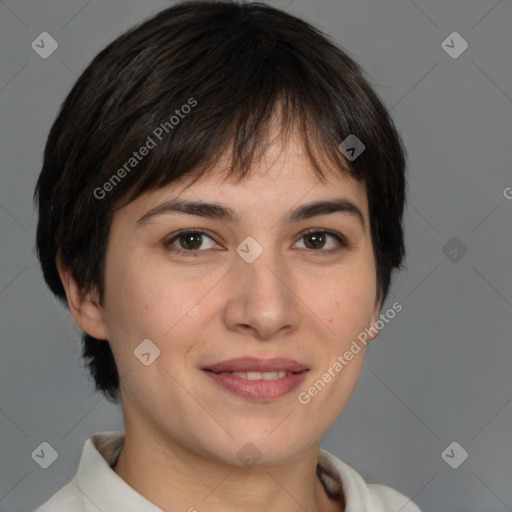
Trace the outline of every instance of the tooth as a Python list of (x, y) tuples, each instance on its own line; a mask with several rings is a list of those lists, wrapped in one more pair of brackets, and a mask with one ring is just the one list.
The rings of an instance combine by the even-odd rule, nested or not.
[(274, 380), (282, 378), (289, 375), (293, 375), (293, 372), (280, 371), (258, 372), (252, 371), (247, 372), (220, 372), (221, 375), (226, 374), (231, 374), (247, 380)]
[(247, 372), (246, 376), (245, 378), (249, 380), (258, 380), (263, 378), (263, 376), (261, 372)]

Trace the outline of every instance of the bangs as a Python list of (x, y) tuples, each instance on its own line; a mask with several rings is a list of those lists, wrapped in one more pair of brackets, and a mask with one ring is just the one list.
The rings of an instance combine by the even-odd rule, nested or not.
[[(294, 38), (294, 44), (287, 40), (287, 31), (282, 29), (277, 38), (270, 30), (225, 19), (216, 27), (197, 34), (193, 29), (183, 32), (195, 34), (193, 41), (185, 37), (170, 39), (162, 44), (158, 34), (150, 34), (151, 41), (161, 42), (156, 49), (149, 44), (137, 51), (137, 59), (144, 63), (145, 72), (134, 78), (133, 66), (112, 71), (117, 75), (116, 98), (111, 96), (104, 104), (104, 111), (100, 114), (106, 121), (96, 132), (92, 145), (98, 147), (103, 141), (106, 158), (92, 186), (100, 188), (109, 183), (109, 201), (97, 201), (105, 206), (126, 197), (131, 201), (146, 191), (166, 186), (188, 174), (201, 176), (217, 164), (220, 158), (228, 156), (225, 176), (236, 180), (246, 177), (254, 163), (263, 155), (270, 143), (271, 127), (277, 128), (278, 137), (285, 142), (292, 133), (297, 133), (316, 174), (322, 180), (328, 167), (361, 180), (365, 156), (361, 155), (357, 165), (349, 166), (338, 146), (349, 135), (355, 135), (368, 146), (371, 128), (377, 125), (374, 110), (369, 109), (353, 74), (362, 72), (346, 56), (312, 29), (308, 33), (315, 43), (304, 37), (301, 48), (291, 28), (290, 39)], [(136, 159), (133, 154), (145, 146), (146, 156)], [(148, 41), (148, 34), (139, 34), (140, 43)], [(115, 109), (117, 117), (109, 116), (109, 106)], [(222, 33), (224, 37), (216, 37), (214, 33)], [(225, 37), (229, 25), (230, 37)], [(326, 65), (326, 53), (331, 62)], [(118, 84), (130, 84), (123, 88)]]
[(312, 116), (296, 98), (285, 96), (275, 100), (274, 104), (268, 102), (255, 104), (252, 112), (247, 104), (243, 107), (233, 107), (231, 112), (226, 111), (218, 122), (224, 125), (223, 131), (209, 123), (197, 133), (186, 126), (184, 121), (179, 133), (171, 133), (160, 140), (152, 134), (151, 139), (156, 140), (156, 145), (132, 175), (119, 189), (119, 195), (129, 188), (127, 195), (124, 199), (131, 202), (145, 192), (167, 186), (184, 177), (190, 178), (190, 185), (206, 175), (222, 161), (222, 169), (225, 180), (238, 181), (249, 178), (253, 170), (264, 156), (268, 147), (277, 141), (285, 145), (290, 138), (297, 135), (305, 155), (309, 160), (316, 175), (321, 181), (325, 180), (327, 172), (331, 173), (335, 169), (355, 178), (354, 171), (346, 163), (338, 147), (339, 138), (329, 131), (324, 131), (325, 123)]

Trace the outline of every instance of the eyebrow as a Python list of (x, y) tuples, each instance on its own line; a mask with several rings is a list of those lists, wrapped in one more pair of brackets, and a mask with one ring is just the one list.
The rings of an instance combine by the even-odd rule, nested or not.
[[(215, 219), (225, 220), (238, 223), (241, 219), (239, 212), (227, 206), (216, 203), (212, 203), (199, 201), (190, 201), (174, 199), (154, 207), (144, 214), (136, 223), (136, 227), (141, 227), (149, 222), (154, 216), (165, 214), (181, 213)], [(320, 215), (329, 214), (340, 212), (348, 214), (358, 219), (365, 231), (365, 219), (363, 213), (354, 203), (347, 199), (343, 198), (336, 198), (329, 200), (321, 200), (301, 205), (289, 211), (282, 220), (286, 223), (298, 222), (307, 219)]]

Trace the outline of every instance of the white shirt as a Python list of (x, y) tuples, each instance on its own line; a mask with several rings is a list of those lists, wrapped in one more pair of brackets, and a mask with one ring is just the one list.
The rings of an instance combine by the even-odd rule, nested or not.
[[(114, 472), (112, 468), (123, 446), (125, 433), (122, 431), (98, 432), (85, 441), (77, 473), (74, 478), (58, 491), (34, 512), (164, 512), (136, 491)], [(421, 512), (417, 506), (404, 495), (387, 486), (375, 484), (367, 484), (353, 468), (324, 449), (320, 449), (317, 472), (328, 494), (336, 497), (342, 487), (346, 502), (345, 512)]]

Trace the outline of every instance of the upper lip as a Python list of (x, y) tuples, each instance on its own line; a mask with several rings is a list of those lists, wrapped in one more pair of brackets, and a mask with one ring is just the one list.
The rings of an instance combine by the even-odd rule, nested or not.
[(247, 372), (251, 371), (260, 372), (280, 371), (293, 372), (299, 372), (310, 369), (308, 367), (292, 359), (279, 357), (268, 359), (262, 359), (251, 357), (244, 357), (227, 360), (203, 367), (202, 369), (211, 371), (216, 373), (227, 372)]

